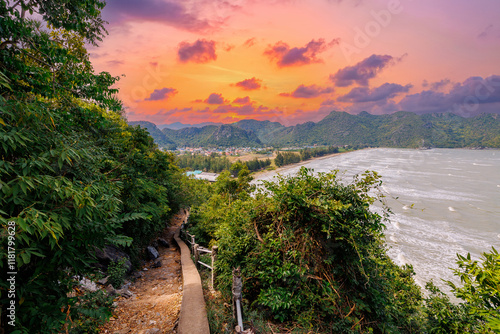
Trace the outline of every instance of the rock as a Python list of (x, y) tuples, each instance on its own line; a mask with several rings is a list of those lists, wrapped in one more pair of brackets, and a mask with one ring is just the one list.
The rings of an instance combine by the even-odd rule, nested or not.
[(107, 277), (105, 277), (97, 281), (98, 284), (102, 285), (106, 285), (108, 281), (109, 277), (108, 275)]
[(123, 329), (113, 332), (113, 334), (126, 334), (131, 332), (132, 331), (128, 328), (124, 328), (126, 329)]
[(143, 273), (139, 271), (136, 271), (132, 273), (132, 277), (136, 279), (141, 278), (145, 275)]
[(149, 259), (152, 260), (154, 260), (159, 257), (159, 254), (155, 247), (149, 246), (146, 249), (147, 254)]
[(94, 292), (98, 290), (100, 290), (99, 289), (96, 284), (96, 283), (84, 277), (79, 282), (81, 287), (86, 290), (89, 291)]
[(158, 268), (162, 266), (162, 261), (160, 260), (156, 261), (151, 267), (152, 268)]
[(108, 285), (105, 289), (106, 292), (111, 296), (119, 295), (118, 294), (117, 290), (116, 290), (110, 285)]
[(112, 245), (107, 245), (102, 249), (96, 249), (95, 252), (96, 257), (101, 265), (105, 270), (112, 261), (117, 262), (121, 259), (125, 257), (127, 259), (125, 263), (125, 267), (127, 268), (127, 273), (130, 273), (132, 266), (129, 255)]
[(158, 238), (157, 242), (159, 242), (157, 243), (163, 247), (167, 248), (169, 247), (169, 243), (164, 239), (162, 238)]
[(122, 296), (126, 298), (130, 298), (134, 296), (134, 292), (133, 294), (130, 290), (126, 289), (119, 289), (121, 290), (116, 290), (117, 293)]

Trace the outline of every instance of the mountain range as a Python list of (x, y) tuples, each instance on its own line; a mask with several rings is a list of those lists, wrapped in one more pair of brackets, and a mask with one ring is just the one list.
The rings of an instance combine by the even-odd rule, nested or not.
[(168, 128), (159, 129), (155, 124), (146, 121), (128, 122), (132, 125), (139, 125), (147, 129), (160, 147), (172, 148), (176, 146), (205, 147), (251, 147), (272, 146), (277, 147), (318, 145), (388, 147), (418, 148), (427, 147), (487, 147), (500, 148), (500, 118), (498, 114), (484, 114), (469, 118), (465, 118), (451, 113), (440, 113), (420, 115), (402, 111), (385, 115), (373, 115), (365, 112), (355, 115), (344, 112), (333, 111), (319, 122), (309, 122), (287, 127), (277, 122), (250, 120), (244, 120), (231, 124), (209, 125), (198, 127), (189, 127), (176, 130)]

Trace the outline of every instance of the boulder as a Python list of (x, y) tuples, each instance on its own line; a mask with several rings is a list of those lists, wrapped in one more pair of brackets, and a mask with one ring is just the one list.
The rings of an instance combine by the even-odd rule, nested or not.
[(117, 262), (121, 259), (125, 257), (127, 259), (125, 263), (125, 267), (127, 268), (127, 273), (130, 273), (132, 269), (132, 264), (129, 255), (124, 252), (118, 248), (112, 245), (107, 245), (102, 249), (96, 249), (95, 252), (96, 257), (98, 260), (100, 265), (106, 269), (108, 265), (112, 262)]
[(157, 249), (151, 246), (148, 246), (146, 249), (146, 251), (147, 255), (150, 260), (154, 260), (159, 257), (159, 253), (158, 253)]
[(162, 261), (160, 260), (156, 261), (151, 267), (152, 268), (158, 268), (162, 266)]
[(167, 248), (169, 247), (169, 243), (164, 239), (162, 238), (158, 238), (157, 242), (159, 242), (157, 243), (163, 247)]

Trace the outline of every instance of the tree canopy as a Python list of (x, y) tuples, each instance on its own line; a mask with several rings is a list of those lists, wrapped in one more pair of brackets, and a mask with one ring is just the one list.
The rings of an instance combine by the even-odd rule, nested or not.
[[(19, 333), (91, 332), (96, 326), (86, 327), (89, 319), (103, 320), (110, 316), (109, 304), (98, 298), (89, 304), (79, 295), (70, 294), (79, 277), (93, 274), (94, 250), (109, 244), (125, 249), (137, 264), (141, 250), (155, 233), (164, 228), (166, 222), (182, 201), (179, 170), (173, 155), (159, 151), (146, 130), (129, 126), (123, 116), (121, 103), (115, 96), (117, 90), (111, 86), (119, 79), (106, 72), (95, 73), (84, 43), (98, 43), (106, 33), (100, 12), (104, 5), (104, 1), (0, 1), (0, 219), (1, 227), (0, 298), (2, 306), (2, 325), (7, 326), (6, 309), (9, 304), (7, 272), (16, 272), (16, 311), (15, 328)], [(15, 268), (7, 267), (8, 226), (15, 226)]]

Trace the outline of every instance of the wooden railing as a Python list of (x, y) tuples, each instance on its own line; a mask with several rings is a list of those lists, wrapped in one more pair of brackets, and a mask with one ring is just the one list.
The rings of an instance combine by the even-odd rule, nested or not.
[[(216, 264), (218, 247), (213, 245), (211, 250), (201, 246), (196, 243), (196, 236), (184, 229), (184, 223), (181, 227), (181, 234), (186, 242), (190, 244), (190, 248), (194, 259), (195, 264), (198, 270), (203, 266), (211, 270), (211, 288), (215, 290)], [(240, 270), (238, 267), (237, 269), (233, 270), (233, 281), (232, 290), (233, 300), (232, 304), (233, 310), (233, 317), (237, 322), (238, 324), (235, 329), (237, 334), (238, 333), (244, 332), (241, 302), (242, 298), (242, 282)], [(211, 265), (200, 261), (200, 254), (204, 254), (206, 253), (211, 254)]]

